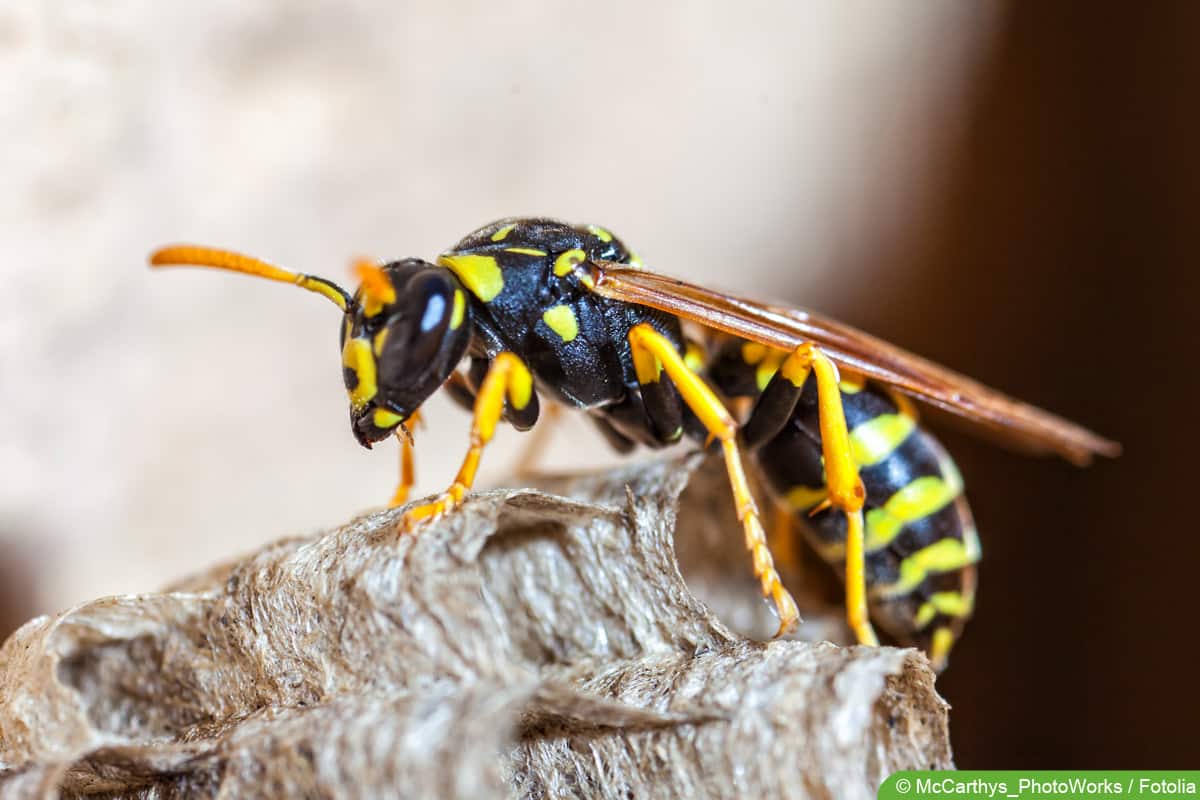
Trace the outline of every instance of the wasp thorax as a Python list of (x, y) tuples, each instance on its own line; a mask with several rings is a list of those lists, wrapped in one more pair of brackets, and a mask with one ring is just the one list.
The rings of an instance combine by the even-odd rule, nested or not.
[(467, 350), (471, 335), (466, 294), (450, 270), (416, 259), (409, 259), (381, 266), (360, 265), (358, 269), (362, 283), (347, 314), (342, 331), (343, 374), (350, 401), (352, 429), (358, 441), (366, 447), (391, 435), (450, 375)]

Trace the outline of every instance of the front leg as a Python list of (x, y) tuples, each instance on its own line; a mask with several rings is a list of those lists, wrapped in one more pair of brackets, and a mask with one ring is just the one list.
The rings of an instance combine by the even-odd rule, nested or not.
[(531, 373), (522, 360), (512, 352), (502, 352), (492, 362), (476, 396), (468, 451), (455, 479), (448, 489), (435, 500), (415, 507), (405, 513), (401, 525), (403, 531), (410, 532), (422, 521), (438, 518), (458, 506), (474, 482), (484, 446), (492, 439), (496, 426), (504, 412), (505, 399), (518, 414), (529, 408), (535, 400)]
[(400, 443), (400, 480), (389, 504), (390, 508), (401, 506), (407, 501), (409, 493), (415, 481), (415, 467), (413, 449), (413, 430), (421, 423), (420, 411), (415, 411), (406, 421), (396, 428), (396, 436)]

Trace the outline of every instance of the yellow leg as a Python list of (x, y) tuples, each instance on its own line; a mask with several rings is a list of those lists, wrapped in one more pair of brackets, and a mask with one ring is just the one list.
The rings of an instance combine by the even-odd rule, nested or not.
[(772, 599), (780, 620), (777, 636), (791, 631), (799, 620), (799, 614), (793, 599), (782, 583), (776, 570), (757, 507), (749, 489), (736, 440), (737, 426), (729, 412), (702, 379), (688, 367), (672, 343), (644, 322), (634, 327), (628, 335), (639, 383), (656, 382), (664, 369), (676, 386), (681, 396), (712, 436), (720, 440), (739, 519), (743, 525), (746, 547), (751, 553), (755, 576), (760, 580), (763, 595)]
[(415, 482), (415, 472), (413, 438), (413, 431), (420, 422), (420, 411), (413, 413), (408, 420), (396, 429), (396, 435), (400, 442), (400, 480), (388, 507), (397, 507), (403, 505), (407, 500), (411, 489)]
[(864, 522), (862, 510), (865, 500), (865, 491), (850, 450), (849, 437), (839, 387), (839, 377), (835, 365), (812, 344), (803, 344), (789, 356), (783, 367), (786, 376), (791, 369), (801, 385), (810, 372), (817, 379), (819, 421), (829, 497), (816, 510), (833, 506), (842, 511), (847, 519), (846, 563), (845, 576), (847, 619), (860, 644), (877, 646), (878, 640), (869, 621), (865, 580)]
[(458, 506), (473, 484), (484, 447), (494, 435), (495, 428), (503, 413), (505, 398), (517, 409), (526, 408), (532, 396), (532, 377), (524, 363), (513, 353), (505, 352), (498, 355), (492, 363), (476, 397), (468, 452), (453, 483), (443, 494), (433, 501), (410, 509), (403, 518), (402, 527), (406, 532), (423, 520), (437, 518)]

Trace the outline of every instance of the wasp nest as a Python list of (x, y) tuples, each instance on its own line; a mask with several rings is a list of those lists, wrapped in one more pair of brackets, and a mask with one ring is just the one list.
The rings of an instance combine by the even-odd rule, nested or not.
[[(409, 537), (396, 537), (397, 510), (366, 514), (338, 529), (308, 538), (286, 540), (154, 594), (106, 598), (26, 624), (0, 648), (0, 795), (171, 797), (313, 796), (426, 797), (723, 797), (870, 798), (883, 778), (897, 769), (951, 766), (946, 711), (924, 657), (911, 650), (854, 648), (795, 640), (764, 642), (741, 634), (770, 631), (770, 613), (757, 596), (718, 464), (697, 470), (695, 456), (642, 463), (604, 474), (543, 482), (543, 488), (473, 494), (461, 510)], [(837, 611), (811, 613), (807, 633), (836, 639), (844, 635)]]

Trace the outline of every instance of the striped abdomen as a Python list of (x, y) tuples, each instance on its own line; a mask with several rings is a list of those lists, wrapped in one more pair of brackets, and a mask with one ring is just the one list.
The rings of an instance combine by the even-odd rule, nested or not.
[[(942, 662), (972, 610), (980, 546), (958, 470), (941, 444), (919, 426), (913, 406), (904, 398), (879, 386), (842, 382), (841, 391), (854, 454), (866, 491), (866, 578), (872, 620), (895, 638), (925, 647), (935, 662)], [(840, 571), (844, 566), (846, 522), (843, 514), (831, 509), (808, 515), (825, 497), (815, 381), (808, 381), (788, 425), (757, 451), (760, 466), (776, 494), (794, 512), (815, 551)]]
[[(840, 390), (853, 453), (865, 488), (865, 578), (872, 621), (896, 639), (925, 648), (939, 667), (972, 611), (980, 546), (959, 473), (945, 449), (919, 425), (914, 407), (906, 398), (884, 387), (843, 379)], [(728, 397), (759, 397), (780, 386), (786, 390), (757, 405), (744, 427), (745, 438), (755, 451), (760, 468), (778, 500), (790, 510), (813, 548), (840, 572), (844, 572), (846, 518), (835, 508), (811, 514), (826, 498), (815, 379), (806, 380), (798, 396), (779, 404), (789, 393), (776, 374), (787, 354), (731, 338), (721, 341), (708, 364), (708, 376)]]

